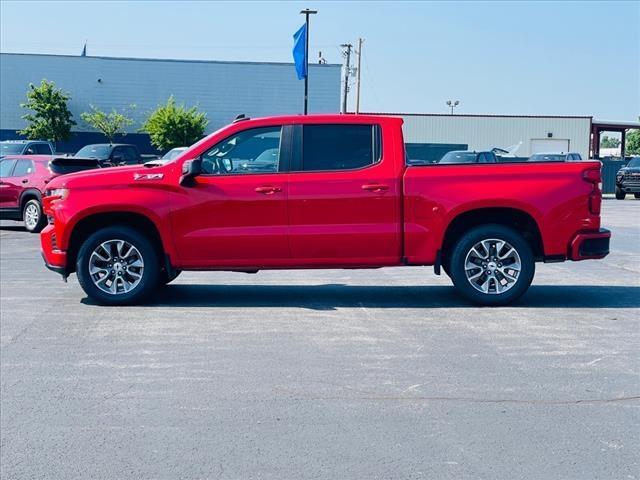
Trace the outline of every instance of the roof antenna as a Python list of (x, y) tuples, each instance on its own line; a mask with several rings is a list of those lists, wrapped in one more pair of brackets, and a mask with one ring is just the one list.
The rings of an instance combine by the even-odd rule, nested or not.
[(249, 120), (249, 116), (248, 118), (245, 114), (240, 114), (236, 116), (233, 123), (240, 122), (240, 121)]

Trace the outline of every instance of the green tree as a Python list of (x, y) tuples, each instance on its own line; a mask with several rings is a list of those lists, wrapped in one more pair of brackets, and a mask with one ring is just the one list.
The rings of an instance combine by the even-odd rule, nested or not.
[(71, 136), (71, 128), (77, 123), (72, 119), (72, 115), (67, 106), (70, 96), (61, 90), (56, 88), (54, 83), (43, 79), (38, 87), (31, 83), (27, 92), (27, 102), (19, 105), (23, 108), (34, 111), (21, 117), (28, 122), (27, 126), (18, 132), (30, 139), (48, 140), (54, 142), (62, 140), (68, 140)]
[(631, 155), (640, 155), (640, 129), (633, 129), (635, 130), (628, 131), (626, 135), (625, 148), (625, 153)]
[(616, 148), (620, 145), (621, 141), (619, 139), (607, 136), (603, 136), (601, 139), (600, 143), (600, 147), (603, 148)]
[(90, 104), (91, 111), (81, 113), (80, 116), (88, 125), (102, 133), (108, 140), (111, 144), (118, 135), (126, 136), (125, 128), (128, 126), (133, 125), (133, 120), (124, 114), (119, 112), (114, 109), (109, 113), (106, 113), (97, 108)]
[(203, 135), (206, 127), (209, 122), (204, 112), (199, 112), (195, 106), (188, 109), (183, 105), (176, 105), (175, 99), (171, 96), (165, 105), (161, 105), (154, 111), (150, 115), (140, 130), (150, 135), (151, 143), (159, 149), (164, 151), (173, 148), (181, 146), (189, 146), (199, 140)]

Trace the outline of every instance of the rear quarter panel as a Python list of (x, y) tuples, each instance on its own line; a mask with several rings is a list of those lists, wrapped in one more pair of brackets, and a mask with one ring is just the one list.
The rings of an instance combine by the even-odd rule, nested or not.
[(539, 163), (412, 166), (407, 168), (404, 179), (405, 249), (406, 260), (413, 264), (434, 264), (447, 228), (458, 215), (473, 210), (490, 207), (518, 209), (530, 215), (536, 222), (540, 231), (545, 255), (566, 255), (572, 238), (577, 231), (600, 228), (600, 216), (589, 213), (588, 196), (593, 191), (593, 184), (583, 181), (583, 171), (600, 167), (599, 162), (570, 162), (565, 163)]

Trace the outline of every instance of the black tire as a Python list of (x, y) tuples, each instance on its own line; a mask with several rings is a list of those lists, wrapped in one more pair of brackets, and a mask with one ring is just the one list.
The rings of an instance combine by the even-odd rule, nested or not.
[(161, 276), (160, 281), (162, 285), (166, 285), (170, 283), (178, 277), (182, 272), (181, 270), (174, 270), (171, 274), (165, 270), (161, 271)]
[(22, 211), (22, 217), (24, 224), (26, 230), (32, 233), (38, 233), (46, 226), (47, 220), (45, 215), (43, 214), (40, 202), (36, 199), (29, 199), (24, 205)]
[[(505, 305), (511, 303), (525, 293), (533, 279), (535, 271), (535, 262), (531, 248), (523, 236), (513, 229), (497, 224), (489, 224), (471, 229), (459, 239), (453, 248), (450, 258), (450, 271), (452, 280), (457, 289), (467, 298), (476, 303), (489, 306)], [(484, 293), (475, 288), (467, 277), (465, 266), (467, 255), (479, 242), (490, 239), (496, 239), (508, 242), (520, 258), (521, 270), (512, 286), (501, 293)], [(497, 289), (496, 281), (489, 281), (488, 285)], [(478, 270), (482, 271), (484, 267), (479, 266)]]
[(616, 185), (615, 191), (615, 195), (616, 199), (620, 200), (624, 200), (626, 196), (626, 192), (625, 192), (618, 187)]
[[(124, 226), (112, 226), (101, 229), (89, 236), (82, 244), (78, 253), (76, 265), (76, 272), (80, 285), (88, 296), (100, 304), (105, 305), (127, 305), (140, 303), (156, 290), (161, 278), (160, 255), (151, 242), (145, 235), (134, 229), (123, 225)], [(89, 270), (89, 264), (92, 253), (102, 244), (111, 240), (123, 240), (136, 248), (141, 256), (144, 266), (139, 283), (128, 292), (110, 293), (105, 292), (97, 287)]]
[(640, 193), (634, 193), (634, 198), (639, 199), (640, 199)]

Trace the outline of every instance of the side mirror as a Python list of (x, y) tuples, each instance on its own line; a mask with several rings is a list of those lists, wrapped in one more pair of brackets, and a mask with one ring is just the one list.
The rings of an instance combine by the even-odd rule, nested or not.
[(201, 159), (194, 159), (185, 161), (182, 166), (182, 174), (180, 178), (180, 185), (184, 185), (189, 183), (194, 178), (202, 173), (202, 163)]

